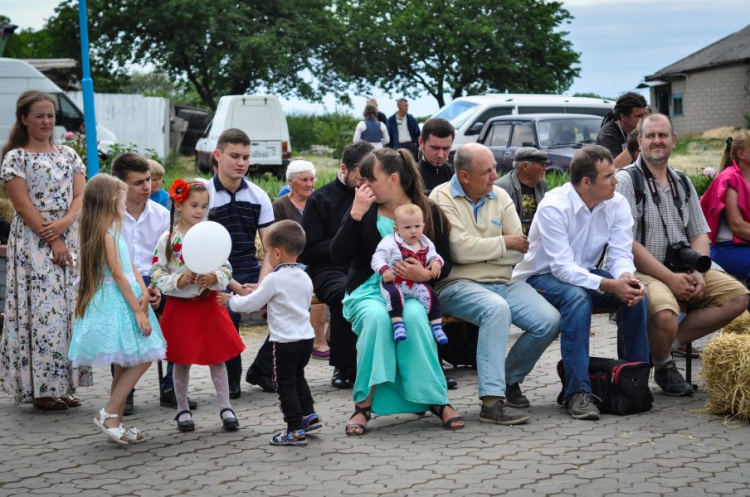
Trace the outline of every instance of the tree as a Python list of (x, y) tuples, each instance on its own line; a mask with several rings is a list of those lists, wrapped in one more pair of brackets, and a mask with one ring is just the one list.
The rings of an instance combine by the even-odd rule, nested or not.
[[(55, 8), (54, 15), (49, 18), (43, 29), (36, 31), (28, 29), (15, 33), (9, 38), (5, 56), (12, 58), (68, 58), (76, 60), (80, 69), (81, 59), (80, 32), (77, 0), (66, 0)], [(93, 52), (90, 59), (92, 79), (95, 83), (95, 89), (100, 92), (117, 92), (126, 83), (128, 78), (125, 69), (121, 67), (111, 67)], [(81, 76), (79, 71), (75, 76), (75, 82)]]
[(560, 93), (567, 89), (579, 74), (579, 57), (566, 37), (568, 33), (558, 28), (573, 18), (560, 2), (539, 0), (412, 0), (398, 2), (385, 2), (378, 0), (335, 0), (334, 14), (338, 21), (332, 29), (339, 29), (340, 42), (328, 46), (326, 61), (329, 70), (363, 90), (373, 86), (414, 97), (426, 90), (443, 107), (447, 95), (453, 98), (485, 92)]
[(110, 67), (125, 66), (133, 63), (153, 65), (173, 78), (182, 78), (190, 82), (201, 98), (211, 109), (215, 109), (219, 96), (227, 94), (241, 94), (256, 90), (265, 90), (313, 99), (324, 89), (313, 86), (311, 74), (305, 72), (318, 55), (318, 48), (328, 36), (328, 26), (332, 23), (329, 2), (322, 0), (276, 0), (272, 2), (261, 0), (216, 0), (207, 3), (203, 0), (89, 0), (92, 39), (103, 59), (109, 61)]

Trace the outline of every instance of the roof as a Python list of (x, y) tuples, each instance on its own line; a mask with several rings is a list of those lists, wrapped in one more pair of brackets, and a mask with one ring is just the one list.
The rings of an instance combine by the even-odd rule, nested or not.
[(62, 69), (67, 69), (76, 67), (77, 63), (74, 59), (64, 58), (59, 58), (55, 59), (21, 59), (30, 64), (38, 70), (42, 72), (47, 70)]
[(724, 38), (668, 66), (645, 78), (647, 80), (714, 67), (745, 62), (750, 63), (750, 24), (743, 29)]

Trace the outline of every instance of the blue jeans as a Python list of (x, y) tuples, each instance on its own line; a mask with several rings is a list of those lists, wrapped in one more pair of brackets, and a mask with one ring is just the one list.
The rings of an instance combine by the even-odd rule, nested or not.
[(750, 245), (741, 245), (730, 242), (722, 242), (711, 245), (710, 258), (720, 265), (725, 271), (738, 279), (741, 283), (745, 284), (750, 278)]
[[(478, 326), (479, 330), (477, 348), (478, 389), (480, 398), (488, 395), (505, 397), (506, 384), (521, 383), (534, 366), (541, 355), (557, 335), (561, 316), (550, 304), (525, 282), (494, 283), (482, 283), (466, 280), (458, 280), (437, 291), (444, 314), (458, 318)], [(506, 357), (508, 339), (511, 322), (526, 331), (516, 342)]]
[[(544, 298), (557, 308), (561, 313), (560, 330), (561, 353), (568, 383), (565, 395), (566, 399), (573, 395), (582, 391), (592, 393), (588, 372), (589, 356), (589, 336), (593, 309), (615, 311), (619, 309), (622, 313), (625, 353), (625, 359), (631, 361), (650, 362), (647, 329), (647, 314), (648, 304), (646, 295), (635, 307), (629, 307), (612, 294), (601, 293), (562, 282), (551, 274), (531, 276), (527, 281), (533, 287), (542, 292)], [(608, 272), (596, 269), (590, 272), (606, 278), (612, 277)]]

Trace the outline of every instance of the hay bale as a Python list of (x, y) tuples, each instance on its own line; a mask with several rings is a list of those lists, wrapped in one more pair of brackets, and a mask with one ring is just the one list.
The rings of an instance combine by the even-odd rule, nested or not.
[(703, 366), (701, 374), (705, 382), (708, 400), (704, 408), (711, 413), (719, 415), (730, 415), (746, 421), (750, 420), (750, 334), (721, 333), (716, 336), (704, 350), (701, 356)]
[(750, 314), (746, 311), (739, 316), (733, 321), (727, 325), (722, 329), (722, 333), (737, 334), (750, 334)]
[(0, 218), (7, 219), (10, 223), (15, 215), (15, 211), (11, 202), (10, 199), (0, 198)]

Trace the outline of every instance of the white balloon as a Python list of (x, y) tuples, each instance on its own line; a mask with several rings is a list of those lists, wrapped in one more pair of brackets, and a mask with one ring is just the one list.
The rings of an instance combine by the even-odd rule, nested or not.
[(204, 221), (193, 226), (184, 237), (182, 249), (182, 256), (188, 268), (196, 274), (205, 274), (218, 270), (227, 260), (231, 252), (232, 244), (230, 235), (224, 226), (216, 222), (210, 221)]

